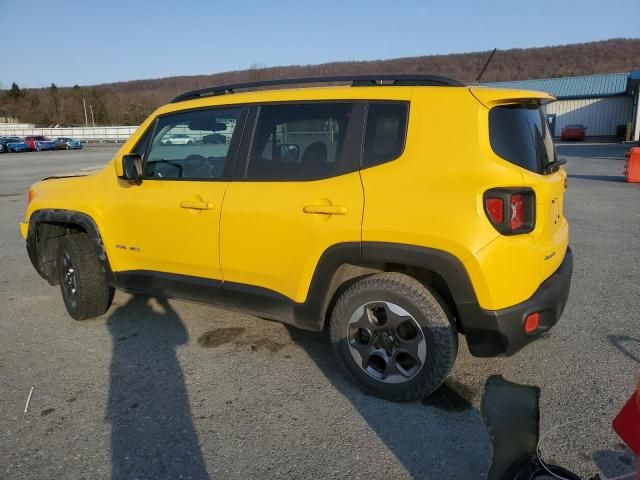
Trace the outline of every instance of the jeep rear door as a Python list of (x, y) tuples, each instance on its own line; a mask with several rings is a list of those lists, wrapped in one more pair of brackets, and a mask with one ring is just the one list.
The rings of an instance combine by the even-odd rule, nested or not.
[(322, 254), (334, 244), (360, 242), (363, 205), (363, 193), (359, 170), (365, 103), (349, 102), (306, 102), (294, 103), (266, 104), (253, 108), (246, 129), (252, 141), (238, 160), (238, 166), (225, 196), (221, 220), (220, 255), (223, 278), (223, 294), (226, 305), (278, 318), (288, 317), (281, 307), (305, 301), (312, 276)]

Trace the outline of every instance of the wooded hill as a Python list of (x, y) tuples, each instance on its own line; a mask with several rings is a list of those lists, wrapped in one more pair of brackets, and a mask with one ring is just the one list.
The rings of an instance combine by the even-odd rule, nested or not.
[[(386, 60), (337, 62), (315, 65), (300, 65), (276, 67), (251, 66), (247, 70), (226, 72), (209, 75), (185, 76), (123, 82), (90, 86), (57, 87), (53, 83), (49, 88), (33, 89), (22, 89), (16, 84), (0, 94), (0, 117), (13, 117), (19, 120), (44, 126), (63, 125), (84, 125), (83, 99), (92, 106), (96, 125), (137, 125), (158, 106), (169, 101), (178, 94), (190, 90), (215, 85), (282, 78), (337, 75), (413, 73), (445, 75), (465, 82), (473, 82), (490, 54), (486, 52), (410, 57)], [(640, 39), (613, 39), (595, 42), (537, 48), (498, 50), (481, 81), (495, 81), (584, 75), (627, 71), (640, 68)]]

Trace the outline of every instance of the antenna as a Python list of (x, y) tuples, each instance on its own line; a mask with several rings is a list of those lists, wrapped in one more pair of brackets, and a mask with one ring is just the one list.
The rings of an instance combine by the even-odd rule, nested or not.
[(488, 59), (484, 65), (477, 78), (476, 77), (476, 82), (479, 82), (480, 78), (481, 78), (492, 59), (497, 50), (497, 48), (494, 48)]

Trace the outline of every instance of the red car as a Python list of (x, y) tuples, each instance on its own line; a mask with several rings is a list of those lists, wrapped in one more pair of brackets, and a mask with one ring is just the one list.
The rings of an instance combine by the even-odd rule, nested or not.
[(44, 136), (40, 135), (30, 136), (25, 137), (25, 141), (30, 151), (41, 150), (51, 150), (55, 149), (55, 142), (48, 138)]
[(583, 125), (579, 124), (573, 125), (568, 125), (563, 128), (561, 134), (561, 140), (583, 140), (585, 137), (587, 128)]

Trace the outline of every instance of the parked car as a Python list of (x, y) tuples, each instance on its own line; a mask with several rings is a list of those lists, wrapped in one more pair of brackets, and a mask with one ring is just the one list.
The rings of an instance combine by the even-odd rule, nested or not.
[(56, 146), (54, 141), (42, 135), (36, 136), (29, 136), (25, 137), (25, 142), (28, 146), (30, 151), (53, 150)]
[[(52, 285), (58, 285), (69, 316), (79, 321), (104, 314), (110, 306), (115, 289), (208, 302), (315, 331), (328, 330), (338, 362), (363, 390), (390, 400), (411, 400), (432, 394), (449, 375), (457, 355), (459, 333), (464, 335), (472, 356), (512, 355), (550, 330), (559, 319), (568, 299), (573, 263), (563, 205), (567, 175), (559, 160), (541, 106), (555, 100), (546, 93), (465, 85), (441, 76), (325, 77), (322, 82), (352, 82), (352, 86), (332, 86), (321, 89), (278, 89), (236, 94), (252, 84), (222, 86), (182, 94), (147, 119), (101, 172), (81, 177), (46, 179), (31, 186), (26, 216), (20, 227), (33, 268)], [(167, 133), (182, 127), (203, 135), (224, 132), (231, 138), (227, 144), (162, 145)]]
[(4, 143), (7, 152), (22, 152), (29, 151), (29, 147), (22, 137), (13, 136), (11, 137), (5, 137), (5, 141)]
[(55, 149), (81, 149), (83, 148), (82, 144), (80, 140), (74, 139), (67, 137), (59, 137), (54, 139), (55, 145), (56, 143)]
[(44, 141), (37, 141), (36, 144), (36, 151), (40, 151), (55, 150), (56, 148), (56, 142), (52, 140), (46, 140)]
[(162, 144), (167, 145), (180, 145), (191, 144), (195, 143), (193, 139), (188, 135), (186, 134), (169, 134), (162, 140)]
[(568, 125), (563, 128), (561, 132), (561, 140), (583, 140), (585, 137), (587, 128), (581, 124), (577, 124), (573, 125)]
[(214, 134), (210, 134), (202, 137), (202, 142), (208, 144), (225, 144), (227, 140), (227, 139), (224, 135), (215, 133)]
[(7, 143), (16, 142), (21, 142), (24, 140), (20, 137), (14, 136), (4, 136), (0, 137), (0, 153), (5, 153), (9, 151), (7, 144)]

